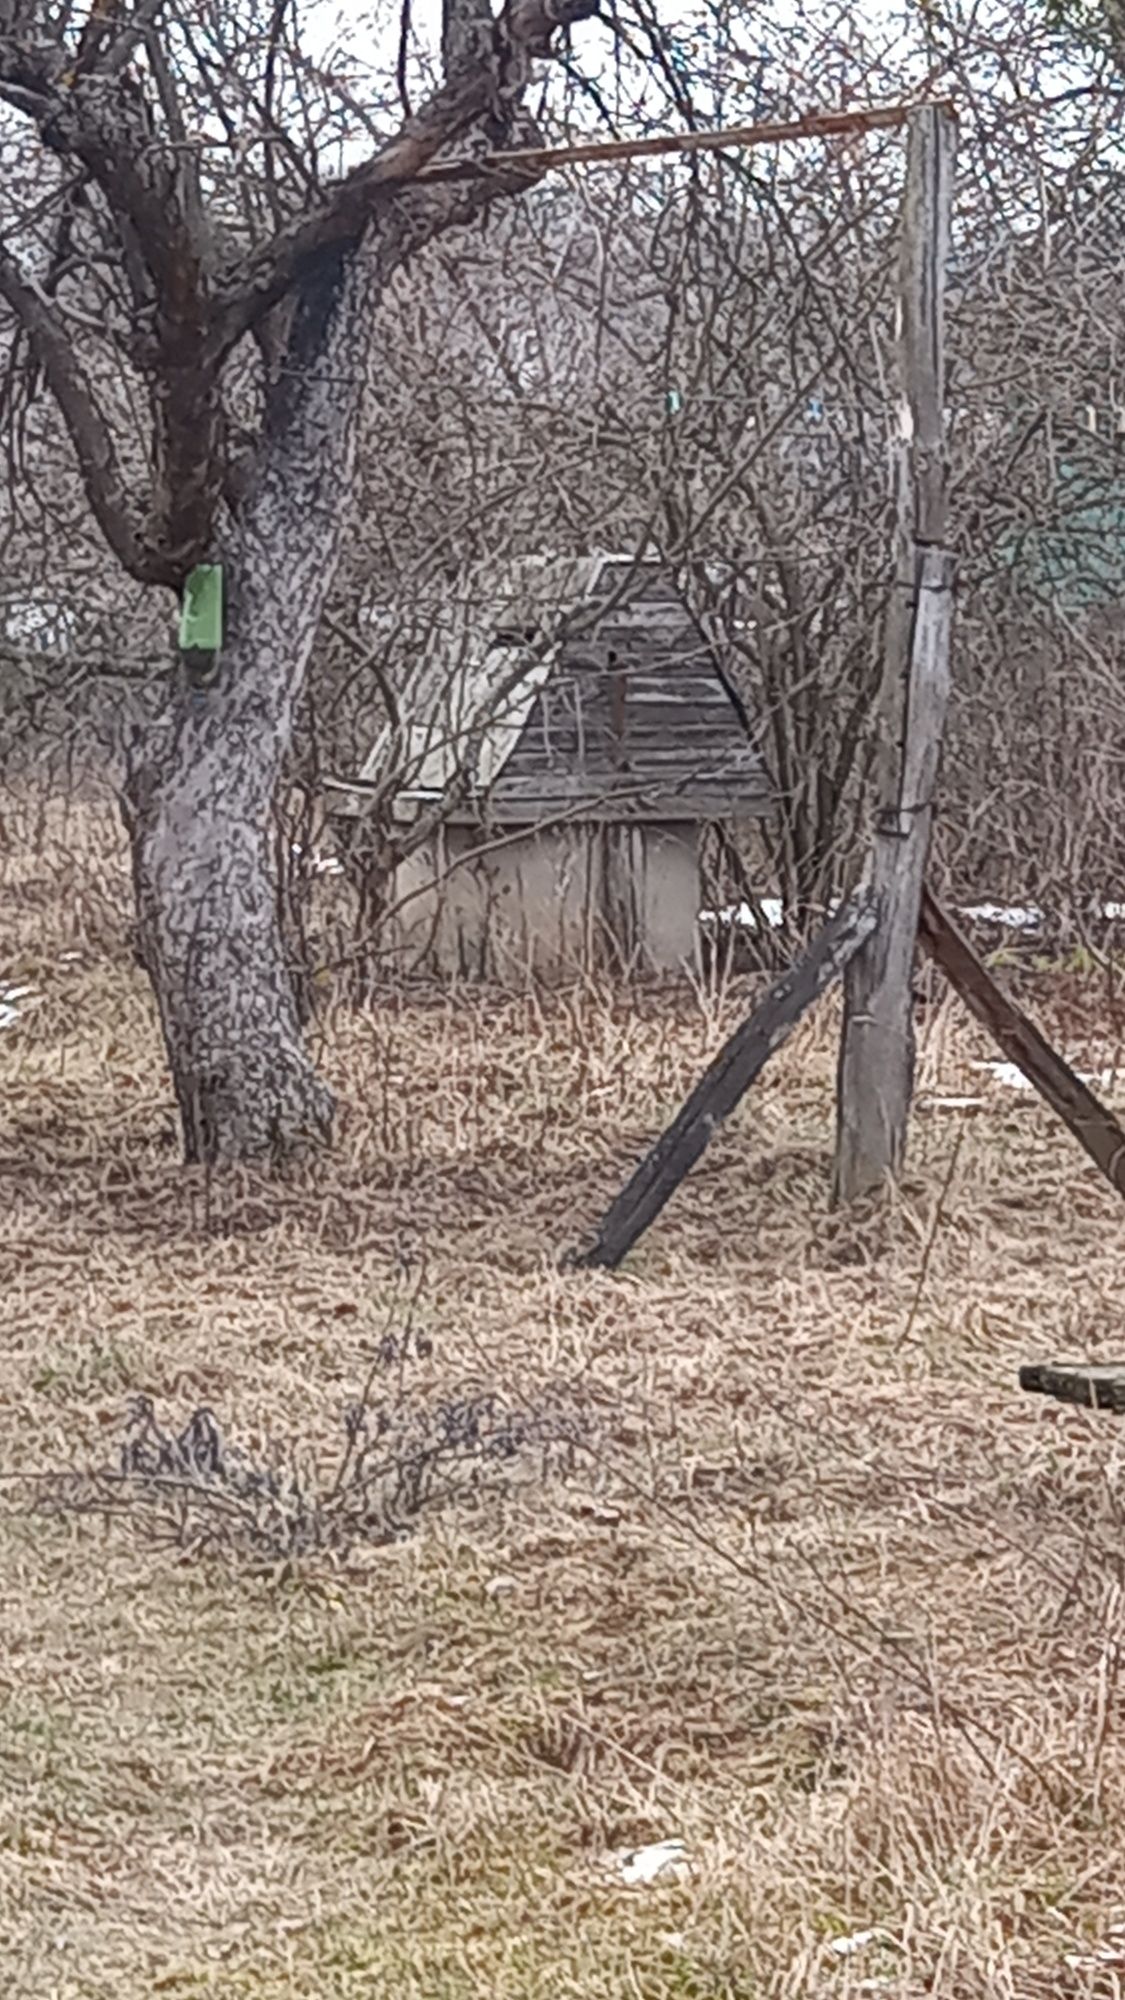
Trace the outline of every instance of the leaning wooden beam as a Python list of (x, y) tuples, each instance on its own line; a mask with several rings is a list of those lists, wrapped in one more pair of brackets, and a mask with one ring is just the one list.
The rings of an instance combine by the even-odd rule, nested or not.
[[(490, 153), (475, 159), (463, 158), (429, 164), (413, 178), (426, 182), (477, 179), (524, 168), (531, 174), (581, 164), (622, 164), (634, 159), (719, 151), (854, 134), (876, 129), (893, 129), (904, 124), (914, 106), (905, 102), (843, 111), (816, 111), (794, 121), (743, 125), (630, 140), (593, 141), (569, 147), (546, 147)], [(948, 100), (936, 100), (944, 108), (949, 109)]]
[(930, 839), (933, 803), (950, 682), (952, 559), (946, 548), (946, 460), (944, 434), (944, 293), (955, 153), (955, 124), (943, 109), (935, 106), (911, 112), (901, 240), (898, 363), (900, 398), (893, 464), (897, 508), (893, 584), (886, 615), (880, 721), (879, 807), (874, 831), (872, 879), (882, 903), (881, 925), (848, 970), (838, 1085), (838, 1122), (833, 1199), (846, 1202), (875, 1190), (900, 1169), (904, 1152), (914, 1067), (912, 973), (919, 905)]
[(615, 1268), (654, 1220), (776, 1049), (780, 1047), (812, 1003), (831, 985), (876, 926), (878, 907), (875, 893), (863, 884), (836, 914), (794, 966), (771, 986), (761, 1003), (728, 1040), (678, 1114), (606, 1212), (592, 1249), (572, 1253), (565, 1261), (569, 1266)]
[(1002, 1051), (1058, 1115), (1118, 1193), (1125, 1195), (1125, 1131), (1114, 1116), (1078, 1077), (1016, 1004), (1004, 993), (928, 887), (923, 894), (918, 933), (919, 941), (975, 1016), (984, 1024)]
[(1019, 1371), (1019, 1385), (1022, 1390), (1048, 1395), (1056, 1399), (1098, 1409), (1109, 1410), (1118, 1415), (1125, 1414), (1125, 1364), (1095, 1365), (1086, 1363), (1024, 1364)]

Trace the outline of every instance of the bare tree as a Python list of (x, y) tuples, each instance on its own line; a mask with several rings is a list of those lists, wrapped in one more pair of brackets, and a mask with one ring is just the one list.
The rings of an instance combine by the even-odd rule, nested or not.
[[(774, 776), (779, 805), (756, 886), (780, 893), (796, 927), (840, 890), (865, 846), (869, 723), (887, 578), (886, 392), (880, 374), (901, 165), (894, 137), (567, 177), (496, 208), (493, 183), (458, 195), (371, 178), (383, 156), (343, 173), (367, 127), (394, 128), (393, 91), (302, 56), (293, 31), (246, 0), (235, 31), (212, 14), (162, 17), (163, 86), (144, 37), (131, 51), (159, 159), (191, 183), (204, 237), (207, 314), (254, 282), (267, 250), (359, 181), (380, 309), (357, 336), (358, 367), (326, 365), (314, 314), (330, 243), (233, 345), (219, 369), (222, 487), (205, 553), (224, 561), (230, 592), (229, 648), (216, 687), (182, 694), (140, 746), (131, 787), (147, 945), (174, 1005), (170, 1035), (191, 1106), (244, 1087), (255, 1103), (248, 1149), (265, 1143), (276, 1089), (299, 1127), (322, 1104), (285, 1005), (266, 871), (248, 861), (288, 736), (304, 751), (310, 798), (324, 771), (353, 772), (387, 720), (411, 724), (421, 643), (471, 565), (657, 543), (696, 578), (715, 568), (735, 580), (740, 603), (725, 643)], [(615, 98), (613, 64), (599, 78), (598, 118), (664, 125), (799, 113), (810, 46), (820, 101), (839, 105), (927, 88), (954, 91), (963, 123), (951, 310), (950, 452), (960, 572), (956, 674), (937, 861), (977, 896), (1065, 904), (1119, 896), (1125, 853), (1116, 798), (1125, 750), (1121, 626), (1111, 578), (1076, 603), (1047, 571), (1101, 568), (1124, 504), (1118, 359), (1121, 96), (1108, 50), (1085, 81), (1033, 4), (954, 8), (908, 21), (717, 5), (709, 32), (640, 25)], [(133, 300), (134, 239), (99, 182), (20, 99), (27, 135), (0, 200), (33, 304), (47, 303), (106, 423), (128, 493), (157, 506), (164, 418), (152, 345), (164, 320)], [(102, 562), (49, 406), (27, 402), (29, 338), (21, 332), (7, 377), (28, 507), (9, 533), (11, 596), (82, 606), (70, 640), (85, 662), (130, 669), (170, 653), (170, 599)], [(354, 428), (356, 521), (328, 592), (336, 552), (299, 425)], [(27, 647), (16, 604), (14, 682), (78, 679), (77, 665)], [(235, 911), (253, 970), (226, 1017), (212, 997), (242, 958), (225, 931)], [(319, 659), (304, 712), (294, 708), (321, 603)], [(323, 484), (339, 526), (348, 478)], [(490, 207), (487, 231), (451, 226)], [(485, 142), (480, 118), (457, 144)], [(173, 139), (169, 90), (184, 107)]]
[(593, 14), (597, 0), (509, 0), (496, 16), (486, 0), (445, 0), (442, 81), (394, 127), (370, 117), (367, 157), (334, 180), (322, 179), (322, 153), (338, 134), (346, 84), (328, 93), (329, 117), (283, 1), (228, 13), (141, 1), (126, 13), (96, 4), (79, 30), (69, 11), (5, 0), (0, 12), (0, 98), (24, 120), (44, 159), (35, 198), (9, 210), (0, 249), (0, 290), (24, 337), (17, 397), (44, 381), (64, 419), (90, 505), (112, 554), (129, 577), (179, 594), (195, 565), (221, 563), (226, 591), (225, 638), (212, 684), (182, 678), (159, 721), (135, 746), (128, 796), (141, 946), (158, 1001), (189, 1160), (285, 1159), (330, 1128), (333, 1100), (308, 1061), (285, 957), (268, 849), (269, 812), (354, 490), (358, 429), (375, 317), (387, 291), (424, 246), (529, 182), (521, 171), (429, 188), (417, 177), (443, 148), (527, 145), (537, 133), (525, 100), (535, 58), (549, 56), (555, 31)]

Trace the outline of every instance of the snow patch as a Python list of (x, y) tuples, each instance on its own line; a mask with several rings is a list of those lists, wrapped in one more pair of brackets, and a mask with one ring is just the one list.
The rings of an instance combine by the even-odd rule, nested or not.
[[(699, 921), (704, 924), (719, 924), (754, 930), (759, 928), (759, 910), (766, 926), (771, 929), (781, 928), (784, 917), (784, 907), (781, 899), (774, 897), (762, 897), (756, 908), (745, 901), (715, 910), (705, 910), (700, 913)], [(839, 899), (835, 899), (830, 906), (830, 915), (839, 907)]]
[(975, 1070), (988, 1074), (1002, 1086), (1019, 1091), (1030, 1091), (1033, 1087), (1018, 1066), (1011, 1062), (997, 1059), (984, 1059), (975, 1061), (970, 1065)]
[[(1029, 930), (1038, 928), (1043, 922), (1043, 913), (1037, 906), (1006, 905), (985, 902), (970, 906), (960, 906), (958, 914), (974, 922), (989, 923), (1012, 929)], [(758, 928), (758, 912), (746, 901), (719, 909), (701, 911), (700, 921), (749, 928)], [(783, 903), (779, 897), (762, 897), (757, 906), (766, 925), (773, 929), (780, 928), (783, 921)], [(1125, 916), (1125, 904), (1109, 904), (1104, 907), (1104, 914)], [(828, 914), (834, 914), (839, 907), (840, 899), (835, 897), (829, 905)]]
[(1036, 906), (1004, 905), (986, 902), (977, 905), (960, 907), (959, 914), (975, 922), (990, 923), (1017, 930), (1027, 930), (1041, 927), (1044, 913)]
[[(969, 1066), (980, 1072), (987, 1072), (1002, 1086), (1024, 1092), (1031, 1091), (1034, 1087), (1015, 1063), (997, 1059), (976, 1060)], [(1087, 1086), (1105, 1088), (1112, 1086), (1115, 1081), (1115, 1073), (1112, 1069), (1096, 1072), (1073, 1072), (1078, 1080)]]
[(870, 1928), (856, 1931), (850, 1934), (836, 1937), (829, 1941), (828, 1950), (839, 1958), (854, 1956), (873, 1944), (888, 1945), (900, 1950), (899, 1941), (887, 1930), (879, 1928)]
[(28, 1003), (35, 1004), (40, 997), (36, 989), (30, 986), (12, 985), (0, 982), (0, 1030), (14, 1026), (26, 1008), (19, 1003)]
[[(715, 910), (706, 909), (700, 912), (699, 923), (706, 925), (732, 926), (753, 930), (759, 929), (758, 915), (750, 904), (743, 902)], [(760, 908), (765, 924), (772, 929), (780, 928), (782, 918), (782, 906), (780, 899), (769, 898), (761, 900)]]
[[(983, 901), (972, 905), (958, 906), (957, 914), (968, 921), (1026, 933), (1041, 929), (1045, 921), (1045, 912), (1038, 906)], [(760, 898), (756, 908), (744, 901), (721, 908), (702, 910), (699, 921), (703, 924), (733, 926), (754, 930), (759, 928), (759, 910), (766, 926), (772, 929), (780, 928), (783, 921), (783, 904), (781, 898), (768, 896)], [(1125, 920), (1125, 901), (1111, 900), (1097, 906), (1094, 913), (1109, 921)], [(830, 903), (828, 914), (833, 914), (839, 907), (838, 897)]]
[(485, 1594), (493, 1599), (519, 1591), (519, 1580), (516, 1576), (504, 1573), (494, 1575), (488, 1578), (483, 1586)]
[[(337, 857), (324, 855), (315, 851), (309, 856), (308, 863), (309, 871), (317, 875), (340, 874), (344, 873), (343, 864)], [(291, 846), (291, 853), (294, 859), (301, 860), (305, 851), (302, 844), (294, 842)]]
[(691, 1870), (684, 1841), (678, 1838), (671, 1838), (623, 1854), (619, 1858), (621, 1879), (628, 1886), (646, 1886), (660, 1879), (684, 1875)]

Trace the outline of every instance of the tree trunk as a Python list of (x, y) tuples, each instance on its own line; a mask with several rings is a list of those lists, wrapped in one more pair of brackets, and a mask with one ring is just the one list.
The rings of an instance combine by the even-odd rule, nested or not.
[[(127, 787), (141, 955), (156, 992), (189, 1161), (282, 1163), (330, 1136), (334, 1106), (303, 1046), (296, 994), (284, 944), (270, 838), (270, 810), (292, 736), (295, 710), (338, 561), (354, 489), (357, 442), (375, 316), (388, 280), (434, 237), (478, 217), (495, 202), (527, 188), (536, 176), (521, 166), (457, 188), (407, 188), (380, 210), (358, 250), (325, 250), (299, 281), (280, 361), (271, 378), (261, 449), (215, 557), (225, 568), (226, 628), (218, 675), (211, 687), (178, 690), (163, 721), (147, 734)], [(523, 113), (512, 104), (507, 138), (519, 140)]]
[(284, 949), (270, 847), (268, 769), (277, 738), (268, 725), (205, 730), (202, 719), (175, 730), (164, 766), (136, 818), (133, 838), (140, 952), (156, 993), (188, 1161), (258, 1160), (275, 1165), (331, 1133), (332, 1095), (317, 1079), (303, 1044), (296, 989)]
[(271, 837), (271, 807), (292, 733), (294, 712), (337, 563), (354, 481), (357, 436), (372, 318), (402, 240), (388, 217), (376, 238), (320, 275), (317, 293), (303, 298), (272, 403), (252, 484), (219, 549), (227, 595), (225, 639), (214, 686), (178, 689), (160, 723), (148, 733), (128, 787), (140, 952), (155, 989), (189, 1161), (280, 1164), (330, 1136), (334, 1104), (303, 1046), (296, 991), (283, 940)]

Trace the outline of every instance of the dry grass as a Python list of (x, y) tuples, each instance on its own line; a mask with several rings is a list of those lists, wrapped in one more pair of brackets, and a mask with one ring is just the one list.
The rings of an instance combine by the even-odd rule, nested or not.
[[(555, 1266), (691, 1081), (742, 1002), (577, 997), (398, 1002), (328, 1023), (322, 1057), (344, 1101), (340, 1146), (329, 1166), (287, 1186), (201, 1184), (179, 1170), (151, 1008), (125, 947), (126, 869), (112, 822), (87, 805), (65, 829), (54, 806), (28, 845), (27, 802), (8, 811), (0, 890), (12, 916), (0, 976), (36, 982), (44, 998), (0, 1039), (0, 1440), (6, 1499), (0, 1518), (0, 1951), (9, 1996), (184, 1995), (564, 2000), (566, 1996), (1054, 1996), (1120, 1992), (1125, 1970), (1082, 1968), (1125, 1914), (1125, 1751), (1118, 1680), (1125, 1536), (1119, 1427), (1015, 1392), (1019, 1360), (1071, 1352), (1122, 1353), (1122, 1208), (1042, 1111), (988, 1083), (984, 1112), (919, 1111), (909, 1183), (891, 1210), (856, 1220), (826, 1216), (833, 1056), (831, 1008), (795, 1040), (620, 1275), (560, 1275)], [(487, 1391), (526, 1411), (561, 1402), (584, 1413), (590, 1440), (570, 1470), (484, 1480), (390, 1544), (274, 1569), (151, 1546), (122, 1523), (30, 1512), (22, 1476), (112, 1461), (129, 1397), (147, 1393), (170, 1423), (204, 1403), (249, 1451), (280, 1441), (314, 1479), (330, 1479), (341, 1422), (409, 1288), (424, 1332), (406, 1387), (419, 1402)], [(926, 1024), (922, 1092), (979, 1088), (971, 1033), (944, 1004)], [(606, 1857), (672, 1834), (687, 1842), (693, 1873), (636, 1890)], [(1066, 1044), (1095, 1067), (1111, 1059), (1095, 1016), (1070, 1004)], [(847, 1956), (830, 1941), (869, 1928), (884, 1934)]]

